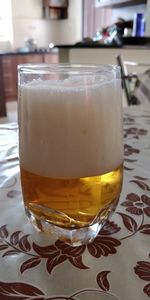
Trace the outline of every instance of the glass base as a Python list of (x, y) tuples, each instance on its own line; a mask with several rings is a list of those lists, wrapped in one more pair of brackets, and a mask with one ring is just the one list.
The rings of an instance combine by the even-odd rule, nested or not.
[(69, 245), (74, 246), (78, 246), (87, 244), (92, 242), (98, 234), (101, 229), (110, 216), (114, 211), (118, 202), (118, 198), (117, 200), (107, 207), (101, 211), (92, 223), (85, 227), (79, 228), (62, 228), (53, 224), (52, 224), (48, 221), (46, 219), (40, 218), (31, 212), (27, 207), (25, 208), (27, 216), (35, 228), (40, 232), (44, 232), (53, 235), (58, 239)]

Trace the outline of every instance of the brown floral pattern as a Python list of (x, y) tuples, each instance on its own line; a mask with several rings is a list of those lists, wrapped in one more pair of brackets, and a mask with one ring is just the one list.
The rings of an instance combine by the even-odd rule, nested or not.
[(31, 257), (21, 264), (20, 271), (22, 273), (26, 272), (25, 271), (35, 267), (41, 263), (42, 259), (46, 262), (46, 270), (50, 275), (55, 267), (64, 262), (68, 261), (75, 267), (81, 269), (87, 269), (90, 267), (83, 263), (82, 256), (86, 249), (86, 248), (92, 256), (98, 258), (102, 256), (107, 256), (111, 254), (115, 254), (117, 252), (116, 248), (122, 244), (118, 239), (108, 236), (120, 231), (118, 225), (113, 222), (108, 221), (105, 225), (101, 232), (97, 237), (92, 244), (82, 246), (74, 247), (70, 246), (59, 240), (57, 240), (54, 244), (46, 246), (41, 246), (33, 242), (32, 245), (29, 241), (29, 234), (23, 235), (21, 231), (17, 231), (9, 234), (6, 224), (0, 227), (0, 239), (1, 244), (0, 247), (0, 251), (3, 251), (2, 257), (22, 254), (23, 253)]
[(135, 272), (139, 277), (141, 279), (148, 282), (144, 287), (143, 290), (145, 294), (150, 297), (150, 262), (146, 261), (138, 261), (136, 266), (134, 268)]
[(124, 124), (129, 125), (133, 125), (135, 123), (135, 119), (129, 115), (128, 114), (124, 114), (123, 120)]
[(149, 197), (146, 195), (142, 195), (141, 197), (134, 193), (129, 193), (131, 194), (127, 194), (126, 201), (124, 201), (121, 205), (126, 207), (126, 211), (130, 212), (132, 214), (138, 215), (142, 215), (143, 213), (143, 211), (146, 215), (150, 217), (150, 197)]
[(124, 129), (124, 137), (126, 138), (130, 135), (132, 135), (132, 139), (133, 138), (139, 139), (141, 135), (145, 135), (147, 134), (147, 130), (140, 128), (141, 129), (134, 127), (129, 127), (131, 128)]
[(43, 291), (33, 285), (20, 282), (10, 282), (8, 283), (4, 282), (0, 282), (0, 299), (5, 300), (36, 300), (34, 299), (43, 300), (74, 300), (78, 299), (76, 297), (81, 295), (85, 295), (85, 297), (92, 297), (92, 299), (94, 299), (96, 295), (103, 296), (103, 294), (108, 295), (109, 297), (113, 296), (113, 299), (119, 300), (119, 298), (110, 292), (110, 284), (107, 277), (110, 272), (111, 271), (103, 271), (99, 273), (98, 272), (96, 280), (98, 285), (98, 288), (87, 288), (80, 290), (79, 290), (72, 294), (68, 296), (61, 296), (61, 295), (49, 297), (46, 296)]
[(139, 154), (140, 150), (132, 147), (132, 146), (125, 144), (124, 145), (124, 154), (125, 156), (129, 156), (133, 154)]
[[(131, 108), (124, 115), (124, 144), (125, 168), (123, 193), (116, 211), (111, 221), (107, 222), (93, 242), (89, 245), (77, 247), (71, 247), (58, 240), (43, 243), (35, 241), (34, 234), (25, 223), (25, 219), (21, 220), (23, 213), (20, 202), (21, 195), (18, 164), (18, 156), (14, 146), (10, 147), (11, 130), (9, 127), (9, 142), (5, 150), (0, 153), (4, 158), (1, 162), (0, 169), (0, 208), (2, 212), (0, 222), (0, 260), (4, 266), (0, 271), (0, 299), (5, 300), (35, 300), (33, 299), (44, 300), (60, 299), (69, 300), (86, 299), (96, 299), (105, 296), (109, 298), (118, 300), (123, 298), (125, 293), (127, 298), (132, 298), (138, 300), (148, 299), (150, 296), (150, 262), (141, 255), (149, 253), (146, 247), (150, 233), (150, 224), (149, 220), (150, 212), (150, 172), (149, 168), (150, 158), (150, 111), (138, 108)], [(128, 271), (124, 269), (124, 248), (128, 257)], [(120, 276), (126, 289), (123, 291), (114, 283), (120, 281)], [(64, 275), (58, 285), (57, 277), (59, 270)], [(128, 255), (127, 251), (128, 245), (131, 252), (133, 245), (134, 255)], [(43, 277), (40, 277), (40, 273), (44, 274), (48, 284), (42, 283)], [(14, 214), (14, 206), (16, 209), (16, 214), (19, 218), (13, 218)], [(7, 216), (7, 207), (13, 216)], [(134, 293), (129, 295), (127, 286)], [(145, 247), (140, 251), (136, 251), (139, 247)], [(0, 125), (0, 138), (3, 137)], [(8, 281), (5, 279), (9, 273)], [(15, 269), (12, 268), (15, 261)], [(8, 133), (5, 128), (5, 135)], [(14, 139), (11, 143), (14, 145)], [(129, 280), (125, 277), (132, 278)], [(73, 286), (71, 281), (74, 280)], [(135, 290), (137, 293), (135, 297)]]

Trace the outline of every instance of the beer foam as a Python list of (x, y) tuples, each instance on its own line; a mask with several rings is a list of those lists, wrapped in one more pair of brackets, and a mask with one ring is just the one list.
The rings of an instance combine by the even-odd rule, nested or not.
[(67, 78), (62, 80), (60, 79), (44, 80), (38, 79), (34, 79), (30, 82), (22, 86), (30, 87), (30, 89), (34, 89), (34, 91), (37, 87), (42, 90), (48, 90), (48, 92), (57, 91), (55, 92), (60, 92), (61, 88), (61, 92), (65, 92), (69, 91), (78, 92), (82, 90), (82, 91), (88, 88), (99, 88), (99, 86), (106, 85), (112, 81), (113, 81), (112, 74), (107, 72), (106, 74), (96, 75), (90, 76), (92, 75), (86, 75), (86, 81), (84, 81), (82, 76), (77, 76), (73, 75)]
[(86, 86), (82, 77), (71, 76), (73, 77), (63, 80), (56, 79), (43, 81), (39, 79), (23, 85), (19, 88), (19, 116), (20, 138), (20, 162), (22, 167), (31, 172), (44, 176), (55, 178), (73, 178), (95, 176), (109, 172), (120, 166), (123, 160), (123, 149), (122, 124), (121, 103), (122, 99), (121, 94), (121, 87), (120, 80), (115, 80), (112, 78), (104, 78), (96, 80), (90, 76), (86, 80)]

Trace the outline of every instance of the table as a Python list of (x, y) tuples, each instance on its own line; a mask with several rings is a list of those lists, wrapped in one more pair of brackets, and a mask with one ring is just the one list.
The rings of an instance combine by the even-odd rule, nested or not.
[(36, 231), (28, 221), (24, 211), (20, 182), (18, 160), (17, 123), (0, 124), (0, 241), (0, 300), (29, 299), (48, 300), (61, 299), (68, 300), (99, 299), (108, 300), (112, 299), (129, 300), (147, 300), (150, 296), (150, 240), (148, 235), (150, 234), (150, 224), (149, 220), (150, 214), (150, 106), (145, 107), (137, 106), (124, 109), (124, 145), (125, 153), (123, 190), (116, 211), (109, 222), (107, 223), (93, 243), (86, 246), (74, 247), (69, 246), (60, 241), (54, 239)]

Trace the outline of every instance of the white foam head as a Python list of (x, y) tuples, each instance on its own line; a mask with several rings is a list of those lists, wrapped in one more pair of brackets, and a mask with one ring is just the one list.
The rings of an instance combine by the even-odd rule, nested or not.
[(109, 75), (91, 77), (90, 75), (85, 77), (73, 75), (69, 78), (59, 80), (59, 78), (44, 81), (40, 79), (34, 80), (29, 83), (20, 86), (19, 97), (19, 113), (20, 135), (20, 162), (23, 167), (29, 171), (44, 176), (55, 178), (73, 178), (93, 176), (102, 174), (113, 170), (119, 166), (123, 160), (122, 116), (121, 109), (122, 104), (120, 79), (112, 78), (114, 77)]

